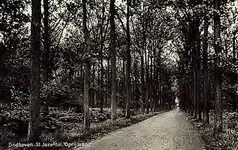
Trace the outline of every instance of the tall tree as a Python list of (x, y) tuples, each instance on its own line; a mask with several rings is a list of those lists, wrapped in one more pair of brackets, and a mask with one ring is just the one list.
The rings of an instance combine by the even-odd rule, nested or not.
[[(49, 31), (49, 2), (48, 0), (44, 0), (43, 2), (44, 10), (44, 32), (43, 37), (44, 41), (44, 45), (43, 62), (44, 76), (44, 81), (47, 85), (48, 79), (49, 81), (50, 69), (49, 57), (50, 51), (50, 41), (48, 40), (50, 40), (49, 36), (50, 38)], [(48, 107), (48, 102), (49, 94), (48, 96), (45, 100), (44, 113), (44, 117), (46, 117), (47, 116), (49, 112)]]
[(220, 22), (220, 12), (221, 0), (215, 0), (214, 3), (214, 40), (215, 58), (214, 70), (215, 88), (215, 114), (214, 127), (214, 131), (217, 132), (222, 129), (222, 96), (221, 98), (222, 90), (222, 85), (221, 87), (222, 79), (222, 74), (221, 69), (219, 65), (220, 63), (220, 59), (219, 59), (221, 51), (221, 42), (220, 31), (221, 27)]
[(49, 43), (50, 45), (49, 39), (50, 41), (49, 34), (49, 2), (48, 0), (44, 0), (43, 2), (44, 10), (44, 37), (43, 35), (44, 41), (44, 54), (43, 58), (44, 62), (43, 61), (44, 71), (44, 81), (47, 82), (49, 77), (49, 71), (50, 73), (49, 66), (49, 53), (50, 47)]
[(39, 141), (39, 137), (41, 133), (40, 130), (39, 124), (40, 124), (39, 118), (40, 98), (40, 52), (40, 32), (41, 12), (41, 0), (32, 0), (32, 10), (31, 31), (31, 61), (30, 82), (30, 96), (29, 115), (30, 119), (29, 117), (28, 141), (34, 142)]
[(142, 41), (141, 52), (140, 51), (141, 57), (141, 82), (142, 98), (141, 96), (142, 102), (142, 112), (146, 112), (146, 107), (147, 109), (145, 102), (146, 97), (146, 93), (145, 74), (146, 74), (145, 71), (146, 63), (145, 59), (146, 55), (144, 52), (146, 49), (146, 28), (145, 30), (146, 26), (145, 11), (144, 0), (142, 2), (142, 13), (143, 11), (142, 18), (142, 35), (143, 33), (142, 37)]
[[(238, 29), (237, 27), (233, 29), (232, 34), (232, 51), (233, 57), (232, 62), (235, 66), (237, 61), (237, 56), (238, 54), (236, 48), (236, 37), (237, 39), (236, 34), (238, 33)], [(236, 92), (236, 88), (233, 90), (232, 97), (233, 101), (232, 103), (233, 107), (233, 111), (237, 111), (237, 103)], [(235, 9), (231, 11), (232, 13), (231, 12), (232, 17), (231, 22), (234, 26), (236, 23), (237, 13), (237, 9)], [(237, 76), (236, 74), (233, 74), (231, 80), (232, 83), (235, 88), (236, 86)]]
[[(86, 129), (90, 128), (89, 115), (89, 95), (90, 73), (90, 63), (88, 59), (89, 58), (86, 58), (84, 61), (85, 65), (84, 70), (84, 129)], [(82, 2), (83, 12), (83, 24), (84, 40), (85, 52), (88, 53), (88, 48), (89, 36), (89, 32), (87, 28), (87, 10), (86, 3), (87, 5), (87, 0), (83, 0)], [(85, 56), (87, 57), (88, 57), (89, 56)]]
[[(205, 8), (204, 17), (204, 29), (203, 46), (203, 76), (204, 92), (204, 110), (203, 114), (204, 124), (205, 124), (209, 123), (208, 100), (208, 88), (209, 84), (208, 75), (208, 40), (207, 42), (208, 38), (208, 29), (209, 25), (208, 22), (208, 18), (207, 14), (208, 12), (207, 8)], [(205, 2), (206, 4), (206, 1)]]
[(85, 60), (84, 73), (84, 129), (89, 129), (90, 127), (89, 109), (89, 98), (90, 100), (89, 94), (90, 78), (90, 64), (89, 60)]
[(115, 0), (111, 0), (110, 3), (110, 23), (111, 27), (110, 36), (111, 40), (110, 44), (111, 58), (111, 90), (111, 118), (112, 120), (116, 119), (116, 49), (115, 45), (116, 41), (115, 26), (115, 19), (114, 21), (115, 15)]
[[(104, 79), (103, 81), (104, 74), (103, 59), (103, 54), (104, 42), (103, 29), (104, 29), (103, 27), (105, 15), (105, 4), (104, 0), (103, 0), (102, 17), (101, 21), (100, 36), (100, 41), (101, 39), (100, 43), (101, 41), (100, 46), (100, 58), (101, 74), (101, 82), (100, 86), (101, 90), (103, 90), (104, 84)], [(104, 94), (102, 91), (100, 94), (100, 112), (103, 113), (103, 104)]]
[(127, 7), (126, 24), (127, 28), (126, 32), (127, 38), (127, 46), (126, 57), (127, 61), (126, 72), (126, 118), (130, 118), (130, 99), (131, 95), (130, 88), (131, 81), (130, 77), (131, 67), (131, 62), (130, 45), (130, 26), (129, 22), (130, 16), (130, 4), (131, 6), (130, 0), (127, 0)]

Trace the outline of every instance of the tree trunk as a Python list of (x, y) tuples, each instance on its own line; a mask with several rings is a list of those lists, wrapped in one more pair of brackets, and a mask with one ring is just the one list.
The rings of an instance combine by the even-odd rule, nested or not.
[(197, 21), (196, 30), (196, 56), (197, 54), (196, 59), (197, 59), (196, 64), (196, 75), (197, 73), (196, 81), (197, 79), (196, 84), (196, 91), (197, 89), (196, 93), (197, 107), (196, 111), (197, 109), (197, 116), (200, 121), (202, 119), (201, 114), (200, 94), (201, 90), (200, 89), (200, 83), (201, 77), (200, 79), (200, 74), (201, 70), (200, 72), (201, 64), (200, 66), (201, 61), (200, 56), (200, 48), (201, 50), (200, 42), (201, 44), (200, 38), (200, 34), (198, 24), (199, 24), (198, 22), (200, 21)]
[(49, 66), (49, 52), (50, 50), (49, 39), (50, 41), (49, 36), (49, 22), (48, 24), (49, 18), (49, 5), (48, 7), (49, 3), (48, 0), (44, 0), (44, 4), (43, 2), (44, 8), (44, 37), (43, 35), (44, 39), (44, 59), (43, 57), (44, 63), (43, 61), (44, 67), (44, 81), (47, 82), (49, 77), (49, 71), (50, 73)]
[(130, 46), (130, 30), (129, 23), (130, 7), (129, 0), (127, 0), (127, 14), (126, 18), (127, 22), (126, 21), (127, 27), (127, 50), (126, 55), (127, 59), (126, 74), (126, 118), (130, 118), (130, 96), (131, 98), (130, 89), (131, 79), (130, 79), (131, 63)]
[(111, 89), (110, 85), (111, 87), (110, 76), (110, 69), (112, 69), (108, 66), (112, 65), (110, 63), (110, 57), (108, 57), (107, 61), (108, 65), (107, 72), (107, 83), (108, 91), (106, 95), (106, 100), (105, 104), (106, 102), (106, 107), (109, 107), (110, 103), (111, 102), (106, 101), (110, 99), (110, 96), (111, 92), (109, 92)]
[(207, 43), (208, 35), (208, 26), (209, 26), (208, 24), (207, 9), (204, 16), (204, 31), (203, 48), (203, 58), (204, 78), (203, 82), (204, 86), (204, 107), (203, 112), (204, 110), (203, 114), (204, 124), (208, 124), (209, 122), (209, 118), (208, 101), (208, 89), (209, 91), (208, 86), (209, 86), (208, 73), (208, 41)]
[(100, 94), (100, 112), (103, 113), (103, 98), (104, 100), (103, 91), (104, 93), (103, 89), (104, 83), (103, 76), (104, 72), (103, 61), (103, 51), (104, 43), (103, 32), (104, 16), (105, 9), (104, 0), (103, 0), (103, 4), (102, 17), (101, 27), (100, 32), (100, 37), (101, 41), (100, 45), (101, 43), (100, 50), (100, 57), (101, 73), (101, 81), (100, 88), (102, 91)]
[(154, 57), (157, 59), (154, 59), (154, 83), (155, 81), (154, 86), (154, 111), (158, 111), (158, 107), (159, 93), (159, 80), (158, 73), (159, 71), (158, 66), (159, 62), (158, 64), (159, 60), (158, 57), (160, 57), (160, 53), (157, 55), (156, 51), (154, 49)]
[(159, 84), (158, 82), (158, 91), (159, 89), (158, 93), (159, 91), (159, 97), (158, 95), (159, 99), (159, 105), (161, 106), (159, 106), (162, 111), (162, 84), (161, 71), (158, 75), (159, 82), (158, 80)]
[[(49, 18), (49, 5), (48, 7), (49, 3), (48, 0), (44, 0), (44, 4), (43, 2), (44, 8), (44, 37), (43, 35), (44, 41), (44, 54), (43, 58), (44, 62), (43, 60), (44, 74), (44, 83), (47, 84), (49, 79), (50, 72), (49, 59), (50, 48), (49, 39), (50, 41), (49, 35), (50, 37), (49, 32), (49, 22), (48, 24)], [(42, 117), (46, 118), (48, 116), (49, 112), (49, 107), (48, 109), (49, 101), (49, 96), (51, 95), (48, 95), (45, 100), (44, 105), (44, 116)]]
[(85, 69), (84, 80), (84, 129), (88, 129), (90, 128), (89, 113), (89, 94), (90, 80), (89, 82), (90, 78), (90, 64), (89, 62), (85, 62), (85, 66), (84, 71)]
[[(149, 78), (149, 55), (147, 53), (146, 44), (145, 47), (145, 62), (146, 76), (146, 114), (149, 114), (149, 96), (150, 88), (149, 81), (150, 83)], [(145, 29), (146, 31), (146, 28)]]
[(115, 44), (116, 40), (115, 29), (115, 19), (114, 21), (115, 15), (115, 0), (111, 0), (110, 3), (110, 15), (111, 13), (110, 19), (111, 31), (110, 35), (111, 39), (110, 45), (111, 53), (111, 70), (112, 74), (111, 81), (111, 119), (114, 120), (115, 120), (117, 116), (116, 115), (116, 53)]
[[(89, 115), (89, 92), (90, 76), (90, 64), (89, 59), (88, 61), (86, 57), (85, 63), (84, 74), (84, 129), (88, 129), (90, 128)], [(83, 12), (83, 28), (85, 44), (84, 47), (85, 45), (86, 52), (88, 52), (88, 46), (89, 36), (89, 32), (87, 28), (87, 11), (86, 4), (87, 0), (83, 0), (82, 2)]]
[(144, 93), (145, 89), (144, 86), (145, 88), (144, 74), (144, 56), (142, 51), (141, 54), (141, 110), (143, 114), (144, 112), (145, 104), (144, 106), (145, 98), (145, 91)]
[(36, 142), (40, 140), (39, 137), (41, 133), (39, 125), (40, 125), (39, 114), (40, 114), (39, 110), (40, 106), (40, 56), (40, 50), (41, 52), (40, 45), (40, 32), (41, 12), (41, 1), (39, 0), (32, 0), (32, 12), (31, 33), (31, 61), (30, 82), (30, 97), (29, 112), (29, 116), (28, 137), (27, 137), (29, 142)]
[[(234, 31), (232, 41), (233, 56), (233, 63), (235, 66), (236, 62), (236, 48), (234, 47), (236, 47), (235, 43), (236, 45), (236, 36), (235, 38), (236, 34)], [(233, 100), (232, 105), (233, 105), (232, 107), (233, 111), (237, 111), (237, 107), (236, 92), (236, 88), (232, 91), (235, 91), (231, 94), (233, 94), (232, 98)], [(232, 83), (235, 88), (236, 86), (237, 75), (232, 75)]]
[(214, 3), (214, 10), (215, 8), (214, 17), (214, 36), (215, 60), (215, 64), (214, 68), (215, 72), (214, 71), (215, 87), (215, 112), (214, 129), (215, 133), (220, 132), (218, 131), (222, 130), (222, 101), (221, 92), (222, 92), (221, 85), (222, 81), (221, 79), (222, 75), (221, 69), (219, 66), (220, 61), (219, 56), (219, 55), (221, 51), (221, 47), (220, 28), (220, 13), (219, 15), (220, 10), (221, 0), (215, 0)]
[[(192, 42), (193, 40), (192, 48), (192, 66), (193, 82), (193, 115), (196, 119), (197, 117), (197, 93), (196, 95), (197, 91), (197, 77), (196, 62), (197, 61), (196, 56), (195, 42), (194, 39), (195, 40), (193, 36)], [(194, 33), (193, 31), (192, 33)]]

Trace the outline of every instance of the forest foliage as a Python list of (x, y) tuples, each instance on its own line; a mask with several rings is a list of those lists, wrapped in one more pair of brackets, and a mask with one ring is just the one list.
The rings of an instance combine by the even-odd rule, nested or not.
[[(61, 122), (87, 122), (83, 128), (90, 128), (90, 122), (97, 122), (124, 117), (129, 118), (139, 113), (143, 114), (172, 108), (175, 104), (175, 99), (179, 100), (180, 108), (190, 113), (198, 119), (203, 119), (205, 124), (209, 123), (209, 112), (215, 109), (216, 130), (222, 127), (222, 111), (237, 111), (237, 58), (238, 54), (237, 47), (237, 2), (226, 0), (213, 1), (205, 0), (172, 0), (168, 1), (138, 0), (111, 1), (101, 0), (79, 1), (45, 0), (41, 1), (41, 10), (39, 32), (39, 51), (35, 51), (31, 28), (33, 15), (32, 13), (33, 7), (29, 0), (3, 0), (0, 4), (1, 11), (0, 22), (0, 122), (3, 131), (8, 127), (16, 134), (18, 129), (22, 128), (21, 135), (27, 136), (28, 123), (32, 117), (29, 110), (34, 110), (30, 104), (38, 102), (36, 107), (39, 108), (39, 120), (43, 122), (41, 130), (53, 132), (60, 126)], [(39, 81), (36, 87), (32, 87), (34, 80), (32, 70), (38, 75)], [(32, 101), (32, 96), (38, 92), (37, 101)], [(37, 72), (33, 67), (34, 61), (39, 68)]]

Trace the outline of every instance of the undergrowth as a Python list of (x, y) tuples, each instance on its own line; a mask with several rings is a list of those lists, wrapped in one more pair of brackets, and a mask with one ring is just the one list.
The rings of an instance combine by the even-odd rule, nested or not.
[[(49, 115), (49, 119), (46, 120), (46, 122), (41, 122), (43, 128), (42, 133), (40, 139), (41, 144), (45, 143), (84, 143), (82, 144), (88, 143), (93, 140), (101, 137), (105, 135), (116, 130), (126, 127), (144, 120), (157, 114), (159, 112), (147, 114), (140, 114), (136, 112), (133, 112), (131, 118), (126, 119), (123, 111), (121, 110), (117, 109), (117, 114), (118, 118), (112, 121), (110, 118), (110, 109), (105, 109), (103, 113), (100, 113), (100, 109), (95, 108), (90, 110), (90, 115), (91, 113), (90, 120), (91, 122), (89, 130), (83, 130), (82, 114), (69, 111), (51, 110)], [(17, 133), (12, 131), (12, 128), (8, 128), (8, 124), (6, 124), (6, 127), (0, 127), (0, 150), (5, 149), (10, 150), (21, 149), (16, 147), (8, 148), (10, 142), (15, 143), (21, 142), (22, 143), (27, 143), (26, 136), (22, 138), (18, 137)], [(77, 144), (76, 145), (72, 145), (66, 148), (65, 149), (65, 145), (59, 146), (60, 147), (54, 146), (44, 147), (44, 150), (49, 150), (47, 149), (55, 150), (74, 149), (72, 148), (79, 145)]]
[(212, 110), (209, 115), (210, 119), (210, 123), (205, 125), (201, 122), (203, 121), (199, 121), (190, 116), (189, 118), (192, 122), (194, 126), (198, 128), (200, 134), (205, 143), (206, 150), (237, 150), (238, 148), (238, 113), (236, 112), (229, 112), (227, 111), (223, 112), (223, 129), (219, 133), (215, 133), (214, 130), (214, 113)]
[[(119, 118), (113, 121), (109, 119), (105, 121), (98, 123), (92, 123), (89, 130), (83, 130), (82, 125), (83, 124), (77, 124), (78, 128), (75, 128), (75, 131), (67, 132), (62, 132), (58, 134), (55, 140), (61, 142), (63, 142), (61, 140), (67, 141), (73, 143), (71, 142), (87, 143), (93, 140), (101, 137), (104, 136), (104, 135), (117, 130), (131, 125), (142, 121), (159, 113), (149, 113), (151, 114), (147, 114), (143, 115), (141, 114), (133, 116), (129, 119), (127, 119), (124, 117)], [(63, 148), (61, 148), (61, 150), (65, 149)]]

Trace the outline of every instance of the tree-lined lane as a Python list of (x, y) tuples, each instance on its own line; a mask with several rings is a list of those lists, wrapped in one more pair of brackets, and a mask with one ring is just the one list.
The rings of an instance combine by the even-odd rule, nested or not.
[(146, 120), (135, 125), (128, 127), (116, 132), (110, 134), (100, 139), (93, 142), (85, 147), (81, 147), (75, 150), (201, 150), (205, 149), (204, 144), (199, 135), (190, 122), (188, 122), (184, 113), (177, 109), (169, 112), (163, 113)]

